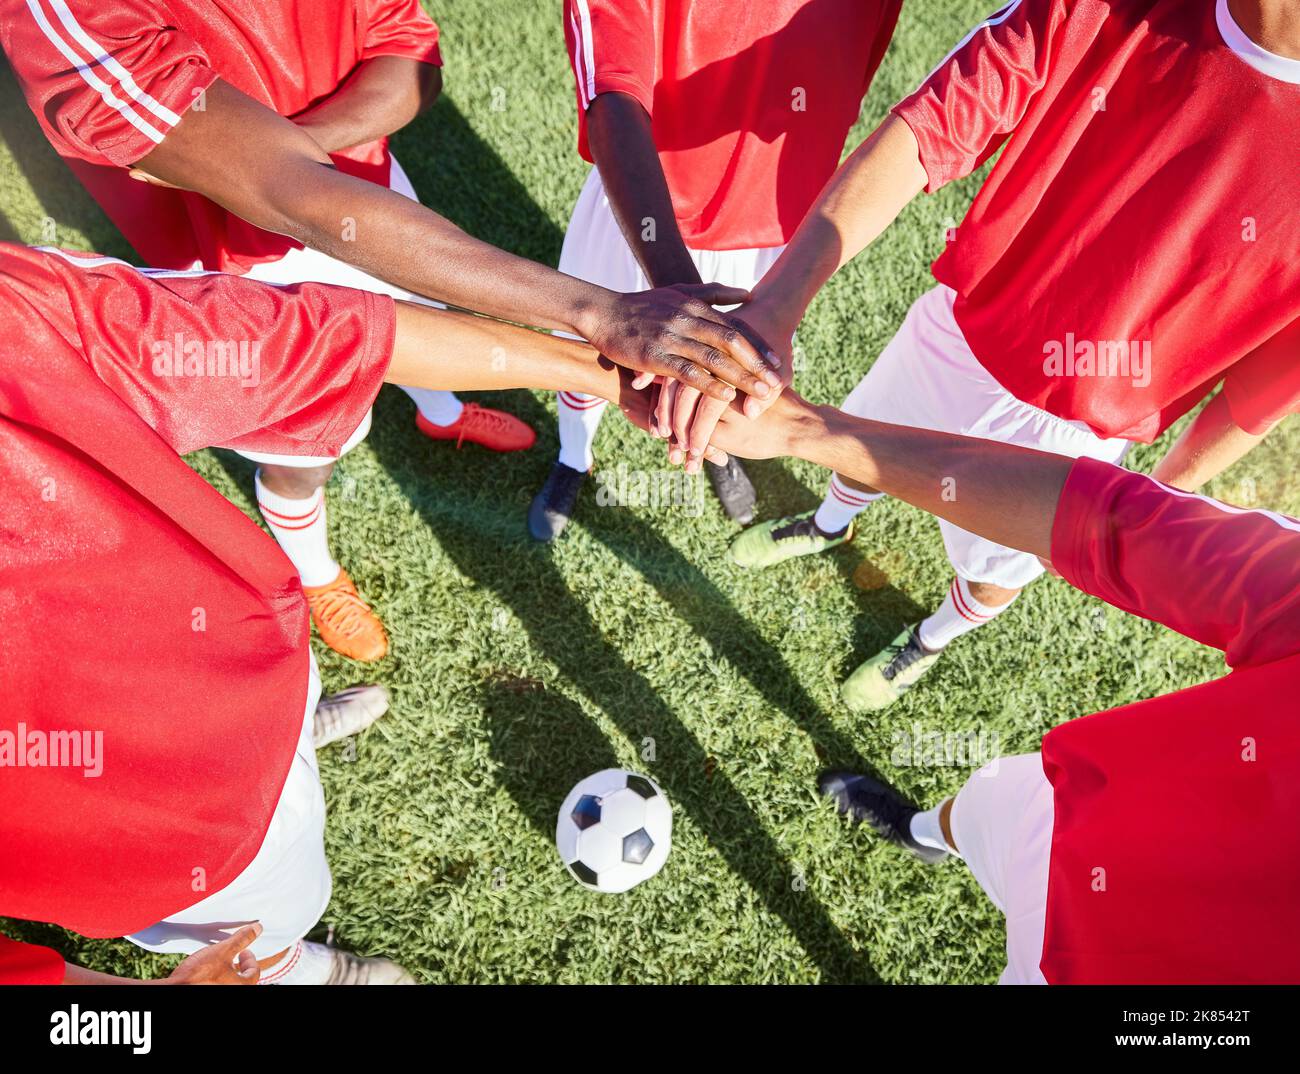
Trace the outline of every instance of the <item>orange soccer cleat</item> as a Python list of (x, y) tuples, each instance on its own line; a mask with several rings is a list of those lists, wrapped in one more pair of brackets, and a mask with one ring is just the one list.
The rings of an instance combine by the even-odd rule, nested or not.
[(527, 449), (535, 443), (536, 435), (533, 429), (523, 421), (505, 412), (466, 402), (459, 420), (449, 425), (436, 425), (417, 412), (416, 426), (425, 436), (435, 440), (455, 440), (458, 449), (465, 440), (499, 452), (509, 452)]
[(347, 572), (341, 569), (338, 578), (324, 586), (303, 586), (312, 619), (321, 638), (331, 649), (354, 660), (369, 662), (381, 659), (388, 652), (388, 640), (382, 623), (361, 597)]

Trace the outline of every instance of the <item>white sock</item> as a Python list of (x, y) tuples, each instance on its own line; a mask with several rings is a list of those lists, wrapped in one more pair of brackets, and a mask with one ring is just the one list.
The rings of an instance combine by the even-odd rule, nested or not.
[(931, 616), (921, 623), (918, 631), (921, 643), (927, 650), (933, 652), (944, 648), (954, 639), (984, 624), (1015, 603), (1015, 598), (1001, 606), (993, 607), (981, 603), (971, 595), (970, 586), (965, 580), (954, 576), (949, 592), (940, 608)]
[(324, 490), (319, 488), (312, 497), (303, 500), (286, 498), (270, 490), (263, 484), (261, 468), (255, 473), (255, 487), (259, 509), (280, 546), (299, 573), (303, 584), (307, 586), (325, 585), (337, 578), (341, 568), (329, 553)]
[(814, 517), (815, 525), (825, 533), (837, 533), (846, 528), (859, 513), (872, 503), (883, 496), (883, 493), (868, 494), (849, 487), (843, 483), (838, 474), (833, 474), (825, 497)]
[(909, 823), (909, 833), (915, 841), (925, 846), (946, 851), (959, 857), (958, 853), (948, 842), (943, 834), (940, 819), (940, 812), (945, 803), (941, 803), (932, 809), (914, 814)]
[(277, 964), (263, 971), (258, 983), (264, 985), (323, 985), (328, 978), (332, 962), (330, 949), (324, 945), (303, 940), (295, 944)]
[(402, 390), (414, 401), (421, 415), (432, 424), (443, 426), (454, 424), (460, 417), (463, 410), (463, 404), (452, 392), (432, 389), (402, 386)]
[(560, 445), (559, 462), (575, 470), (586, 473), (595, 464), (592, 449), (596, 433), (607, 404), (604, 399), (575, 392), (562, 391), (557, 393)]

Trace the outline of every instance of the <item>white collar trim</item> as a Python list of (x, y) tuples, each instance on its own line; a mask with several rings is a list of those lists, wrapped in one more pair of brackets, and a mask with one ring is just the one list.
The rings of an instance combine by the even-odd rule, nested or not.
[(1228, 5), (1228, 0), (1217, 0), (1216, 18), (1219, 30), (1226, 45), (1246, 63), (1267, 76), (1283, 81), (1300, 85), (1300, 60), (1281, 56), (1266, 50), (1247, 36), (1234, 19)]

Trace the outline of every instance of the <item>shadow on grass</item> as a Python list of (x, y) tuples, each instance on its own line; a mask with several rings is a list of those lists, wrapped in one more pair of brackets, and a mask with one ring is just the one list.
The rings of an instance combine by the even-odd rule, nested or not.
[(501, 779), (517, 806), (548, 841), (554, 836), (559, 805), (578, 781), (602, 769), (619, 767), (618, 760), (607, 738), (573, 700), (540, 684), (524, 684), (496, 678), (483, 688), (479, 701), (490, 732), (490, 757), (501, 766)]
[(22, 244), (22, 240), (5, 214), (0, 211), (0, 243)]
[[(642, 674), (629, 666), (541, 548), (526, 538), (523, 519), (529, 494), (542, 482), (549, 457), (536, 450), (526, 459), (505, 461), (484, 453), (434, 453), (413, 427), (408, 404), (390, 390), (378, 399), (370, 443), (380, 463), (461, 573), (492, 593), (522, 623), (533, 647), (634, 742), (653, 736), (660, 759), (651, 769), (731, 867), (787, 926), (828, 981), (878, 981), (867, 959), (852, 947), (814, 896), (793, 884), (794, 870), (718, 760), (710, 756)], [(488, 145), (482, 142), (452, 103), (445, 99), (394, 141), (399, 160), (406, 145), (434, 145), (438, 151), (409, 153), (403, 162), (422, 200), (480, 237), (553, 264), (563, 237)], [(648, 571), (680, 614), (750, 678), (769, 701), (793, 712), (839, 762), (863, 764), (795, 680), (779, 654), (750, 628), (702, 573), (645, 526), (636, 525), (619, 537), (605, 537), (612, 552)], [(558, 801), (578, 777), (612, 763), (612, 750), (590, 721), (570, 702), (560, 707), (567, 732), (592, 750), (537, 767), (538, 744), (513, 733), (493, 736), (502, 753), (501, 780), (532, 822), (549, 833)], [(502, 713), (522, 709), (525, 720), (555, 730), (555, 696), (498, 696), (489, 697), (489, 717), (497, 728), (519, 728)], [(519, 392), (492, 397), (541, 430), (552, 428), (554, 420), (532, 394)], [(251, 466), (223, 451), (216, 456), (233, 481), (247, 483)], [(483, 491), (501, 486), (502, 466), (509, 466), (517, 496), (490, 498)], [(668, 593), (667, 576), (685, 577), (685, 591), (705, 594), (687, 601)], [(439, 460), (443, 474), (432, 473), (431, 459)], [(503, 563), (519, 563), (520, 570), (502, 570)]]
[[(890, 565), (867, 556), (857, 543), (851, 542), (832, 551), (828, 557), (854, 595), (856, 610), (853, 631), (854, 653), (841, 671), (841, 678), (846, 677), (863, 660), (874, 654), (895, 637), (904, 625), (924, 618), (930, 613), (890, 581)], [(762, 460), (745, 463), (757, 491), (760, 521), (807, 512), (817, 507), (821, 500), (799, 480), (783, 460)], [(868, 770), (868, 766), (832, 731), (818, 733), (823, 722), (817, 716), (803, 722), (809, 732), (829, 753), (828, 761), (837, 764), (842, 762)], [(767, 665), (757, 664), (754, 673), (744, 672), (757, 687)], [(872, 510), (890, 510), (892, 506), (886, 499)], [(807, 710), (800, 706), (790, 713), (795, 716)], [(774, 571), (773, 586), (779, 586), (779, 580)]]
[[(628, 665), (569, 587), (545, 548), (533, 544), (524, 531), (525, 500), (505, 499), (487, 502), (476, 491), (494, 483), (488, 472), (503, 461), (463, 455), (457, 458), (458, 477), (453, 483), (430, 474), (428, 445), (405, 417), (410, 404), (386, 392), (377, 405), (375, 426), (369, 441), (386, 472), (426, 523), (457, 570), (488, 591), (520, 621), (533, 648), (635, 743), (654, 737), (659, 760), (648, 766), (650, 774), (662, 782), (678, 809), (688, 814), (732, 869), (788, 927), (828, 981), (877, 981), (873, 968), (836, 928), (826, 911), (809, 892), (793, 889), (793, 868), (726, 773), (726, 765), (711, 757), (640, 672)], [(499, 777), (527, 815), (542, 831), (553, 831), (555, 806), (577, 778), (610, 764), (609, 747), (580, 730), (579, 739), (592, 738), (593, 756), (548, 762), (552, 767), (517, 766), (518, 756), (507, 753)], [(510, 698), (548, 729), (558, 731), (551, 694)], [(546, 420), (544, 407), (520, 392), (519, 405), (510, 407), (526, 420)], [(651, 533), (644, 531), (639, 557), (676, 554)], [(567, 736), (582, 723), (571, 704), (562, 708)], [(515, 472), (523, 481), (531, 468), (516, 464)], [(518, 563), (521, 569), (502, 572), (502, 561)], [(537, 466), (536, 483), (545, 475)]]

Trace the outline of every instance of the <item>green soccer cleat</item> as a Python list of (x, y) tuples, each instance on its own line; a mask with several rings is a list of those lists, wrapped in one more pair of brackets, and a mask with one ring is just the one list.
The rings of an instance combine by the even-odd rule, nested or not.
[(857, 668), (842, 685), (840, 693), (844, 704), (853, 712), (867, 712), (882, 709), (891, 704), (914, 685), (940, 658), (942, 651), (931, 653), (921, 647), (916, 625), (910, 625), (880, 652)]
[(798, 556), (820, 553), (852, 539), (854, 526), (850, 524), (840, 536), (827, 537), (815, 526), (813, 519), (815, 512), (811, 511), (804, 514), (778, 519), (752, 526), (737, 537), (730, 546), (730, 555), (735, 563), (744, 568), (758, 568), (769, 567)]

